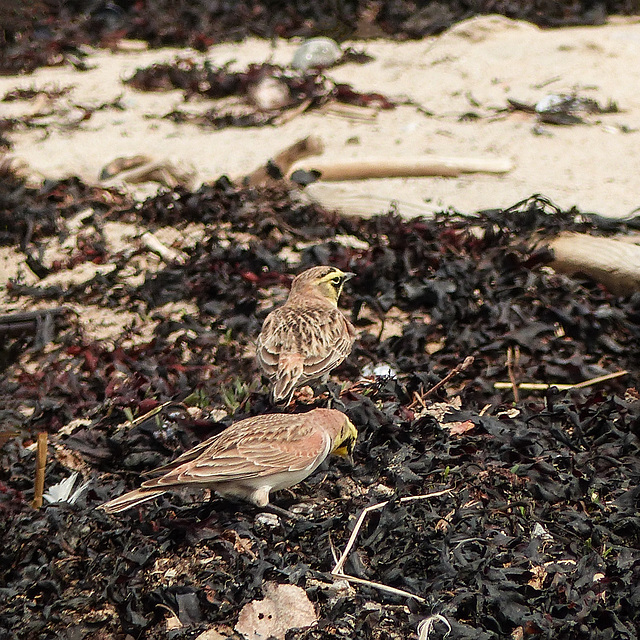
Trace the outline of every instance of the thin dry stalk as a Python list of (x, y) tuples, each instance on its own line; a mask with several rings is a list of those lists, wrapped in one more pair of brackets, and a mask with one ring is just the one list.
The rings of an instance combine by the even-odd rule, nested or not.
[(413, 395), (414, 397), (414, 401), (419, 404), (420, 404), (423, 409), (426, 411), (427, 407), (421, 396), (416, 392), (414, 391)]
[[(525, 390), (546, 390), (554, 386), (559, 390), (565, 390), (583, 388), (602, 383), (628, 374), (627, 370), (620, 371), (593, 378), (579, 383), (573, 384), (547, 383), (518, 383), (518, 389)], [(493, 384), (495, 389), (507, 389), (512, 388), (513, 382), (498, 381)]]
[[(391, 501), (386, 501), (367, 507), (361, 512), (351, 535), (344, 550), (335, 565), (331, 573), (335, 577), (342, 578), (353, 583), (366, 585), (379, 590), (398, 595), (415, 599), (421, 602), (425, 602), (425, 599), (406, 591), (385, 585), (380, 583), (359, 578), (345, 574), (343, 568), (350, 552), (355, 544), (358, 534), (367, 515), (372, 512), (383, 509)], [(452, 489), (445, 489), (445, 490), (417, 496), (408, 496), (400, 499), (401, 503), (427, 499), (441, 496), (452, 492)]]
[(34, 499), (31, 506), (35, 509), (41, 508), (43, 501), (44, 486), (47, 451), (47, 432), (39, 432), (37, 438), (36, 469)]
[(444, 378), (425, 393), (423, 394), (422, 398), (423, 400), (431, 395), (441, 387), (444, 385), (452, 378), (468, 368), (473, 364), (474, 360), (474, 356), (467, 356), (463, 362), (452, 369)]
[(629, 373), (627, 370), (623, 370), (609, 374), (608, 374), (575, 384), (570, 388), (582, 388), (586, 387), (620, 377)]
[(404, 590), (393, 587), (376, 582), (344, 574), (340, 574), (331, 574), (355, 584), (359, 584), (373, 588), (395, 595), (411, 598), (423, 603), (427, 601), (421, 597)]
[(480, 411), (478, 415), (481, 416), (485, 415), (492, 405), (490, 404), (485, 404), (481, 410)]
[(518, 345), (515, 348), (509, 345), (507, 352), (507, 367), (510, 380), (513, 391), (514, 398), (514, 402), (518, 404), (519, 400), (518, 385), (516, 380), (515, 369), (519, 360), (520, 353)]

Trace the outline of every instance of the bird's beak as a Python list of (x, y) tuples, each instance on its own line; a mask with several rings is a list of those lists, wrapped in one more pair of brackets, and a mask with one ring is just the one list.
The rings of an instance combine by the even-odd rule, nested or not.
[(342, 274), (345, 281), (349, 280), (357, 275), (356, 273), (351, 272), (347, 272)]
[(352, 450), (350, 450), (346, 447), (341, 447), (338, 449), (334, 450), (334, 454), (339, 456), (349, 462), (351, 466), (354, 466), (354, 462)]

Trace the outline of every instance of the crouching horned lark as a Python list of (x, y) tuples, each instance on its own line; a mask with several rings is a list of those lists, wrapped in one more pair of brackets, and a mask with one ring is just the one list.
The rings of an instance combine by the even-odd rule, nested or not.
[(269, 505), (269, 492), (289, 487), (301, 481), (312, 473), (330, 453), (346, 457), (351, 455), (357, 436), (356, 428), (342, 412), (329, 409), (316, 409), (302, 414), (270, 414), (252, 417), (233, 424), (224, 431), (186, 452), (171, 463), (155, 470), (164, 474), (159, 477), (143, 482), (141, 488), (127, 493), (100, 506), (108, 513), (120, 512), (161, 495), (170, 490), (185, 487), (208, 488), (214, 490), (223, 497), (240, 498), (262, 507)]
[(295, 389), (308, 383), (318, 381), (325, 382), (330, 371), (340, 364), (351, 352), (355, 337), (355, 329), (338, 308), (337, 303), (345, 281), (353, 277), (354, 273), (346, 273), (334, 267), (322, 266), (306, 270), (294, 279), (288, 298), (284, 305), (271, 312), (265, 320), (257, 342), (257, 360), (272, 384), (271, 397), (273, 403), (289, 403)]

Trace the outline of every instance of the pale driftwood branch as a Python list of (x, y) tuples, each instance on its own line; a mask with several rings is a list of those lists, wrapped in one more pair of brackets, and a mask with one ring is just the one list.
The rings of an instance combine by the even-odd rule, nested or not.
[(43, 500), (45, 473), (47, 452), (47, 432), (39, 432), (37, 438), (36, 461), (36, 470), (34, 490), (34, 499), (31, 506), (35, 509), (38, 509), (42, 507)]
[[(308, 157), (321, 154), (324, 149), (324, 145), (321, 139), (316, 136), (310, 136), (299, 140), (277, 154), (272, 158), (271, 163), (277, 167), (284, 177), (289, 174), (292, 166), (298, 161)], [(240, 179), (243, 183), (253, 186), (267, 184), (273, 180), (268, 171), (267, 166), (261, 166), (256, 170)]]
[(613, 293), (623, 295), (631, 293), (640, 289), (640, 246), (622, 240), (598, 237), (583, 234), (567, 233), (559, 236), (552, 241), (549, 246), (554, 252), (554, 260), (551, 266), (558, 271), (571, 274), (578, 273), (583, 273), (603, 284)]
[(344, 183), (316, 182), (308, 185), (302, 193), (302, 197), (312, 202), (319, 204), (327, 210), (338, 210), (345, 215), (363, 217), (367, 218), (379, 214), (385, 214), (393, 208), (402, 218), (410, 218), (418, 216), (432, 217), (435, 207), (419, 200), (411, 201), (397, 198), (390, 195), (378, 194), (366, 190), (366, 184), (355, 182)]
[[(380, 503), (367, 507), (362, 511), (351, 534), (346, 546), (340, 557), (337, 561), (331, 573), (334, 577), (341, 578), (353, 583), (365, 585), (393, 594), (411, 598), (424, 603), (425, 599), (412, 593), (376, 582), (363, 579), (345, 574), (343, 568), (349, 554), (354, 546), (359, 532), (365, 519), (370, 512), (383, 509), (391, 501), (385, 501)], [(445, 490), (417, 496), (408, 496), (400, 499), (400, 503), (422, 500), (437, 497), (452, 492), (452, 489), (445, 489)]]
[(133, 156), (116, 158), (105, 166), (101, 171), (100, 178), (103, 184), (110, 186), (124, 183), (137, 184), (148, 182), (156, 182), (172, 189), (180, 185), (190, 189), (193, 185), (195, 180), (195, 171), (192, 167), (182, 166), (169, 160), (163, 160), (155, 161), (149, 156), (141, 154)]
[(324, 161), (305, 162), (296, 164), (293, 169), (315, 170), (321, 173), (320, 180), (325, 181), (357, 180), (373, 178), (416, 177), (441, 176), (448, 177), (454, 177), (467, 173), (484, 173), (501, 174), (509, 172), (513, 167), (512, 161), (504, 158), (455, 158), (436, 156), (422, 156), (411, 158), (391, 158), (387, 157), (371, 158), (338, 162)]

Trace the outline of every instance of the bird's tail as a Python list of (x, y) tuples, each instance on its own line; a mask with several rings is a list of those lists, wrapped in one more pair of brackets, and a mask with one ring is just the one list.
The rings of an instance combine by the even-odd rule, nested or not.
[(274, 404), (285, 404), (289, 402), (303, 372), (304, 360), (302, 355), (298, 354), (281, 354), (278, 363), (278, 368), (271, 391), (271, 399)]
[(103, 504), (98, 507), (108, 513), (118, 513), (148, 501), (165, 493), (167, 491), (160, 489), (138, 489), (126, 493), (121, 496)]

